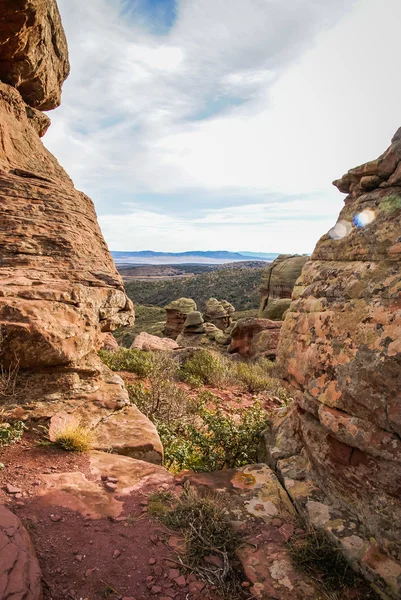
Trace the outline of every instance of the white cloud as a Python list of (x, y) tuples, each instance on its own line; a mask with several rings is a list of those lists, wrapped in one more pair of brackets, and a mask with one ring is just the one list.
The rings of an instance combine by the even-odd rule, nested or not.
[[(121, 0), (58, 0), (70, 44), (72, 74), (66, 84), (62, 107), (52, 114), (53, 125), (44, 140), (81, 188), (95, 199), (106, 240), (113, 249), (131, 250), (143, 248), (173, 250), (221, 248), (297, 252), (311, 251), (317, 238), (335, 222), (343, 197), (331, 187), (331, 181), (356, 164), (373, 158), (383, 151), (400, 123), (401, 87), (396, 70), (401, 54), (397, 31), (401, 18), (400, 0), (354, 0), (339, 4), (338, 0), (285, 2), (274, 0), (178, 0), (176, 23), (165, 36), (150, 35), (139, 15), (123, 16)], [(127, 213), (126, 200), (136, 203), (142, 194), (152, 195), (152, 204)], [(218, 208), (221, 197), (244, 197), (243, 207)], [(283, 202), (266, 204), (259, 210), (264, 195), (276, 194)], [(181, 219), (178, 203), (184, 197)], [(192, 203), (192, 217), (188, 219), (188, 205)], [(295, 205), (293, 195), (303, 196)]]

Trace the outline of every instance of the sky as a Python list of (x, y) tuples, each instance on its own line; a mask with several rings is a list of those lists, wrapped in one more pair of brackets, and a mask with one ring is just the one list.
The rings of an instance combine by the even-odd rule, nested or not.
[(71, 74), (63, 88), (62, 106), (49, 114), (53, 123), (44, 140), (79, 188), (93, 199), (103, 233), (111, 251), (154, 250), (158, 251), (219, 250), (291, 253), (311, 253), (319, 237), (335, 224), (345, 196), (330, 184), (350, 168), (377, 157), (387, 148), (401, 121), (400, 41), (401, 1), (395, 0), (148, 0), (58, 0), (70, 50)]

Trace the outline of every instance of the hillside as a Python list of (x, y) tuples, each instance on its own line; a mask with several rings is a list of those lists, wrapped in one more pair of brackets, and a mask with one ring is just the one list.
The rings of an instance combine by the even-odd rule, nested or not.
[(193, 298), (197, 304), (199, 309), (203, 310), (205, 301), (211, 297), (224, 298), (234, 305), (238, 310), (256, 309), (259, 305), (259, 289), (263, 267), (256, 268), (225, 268), (188, 277), (165, 280), (159, 280), (145, 281), (141, 279), (130, 280), (126, 279), (125, 284), (127, 294), (135, 304), (157, 306), (162, 307), (173, 300), (183, 296)]
[(168, 252), (142, 251), (129, 252), (119, 251), (112, 251), (111, 254), (116, 264), (130, 264), (134, 265), (147, 264), (151, 265), (162, 264), (219, 264), (230, 261), (262, 260), (269, 261), (273, 260), (277, 257), (278, 253), (256, 253), (220, 251), (192, 251), (172, 253)]

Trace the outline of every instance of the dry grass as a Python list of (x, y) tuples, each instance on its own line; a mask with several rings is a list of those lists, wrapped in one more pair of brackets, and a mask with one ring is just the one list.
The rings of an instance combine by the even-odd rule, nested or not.
[[(186, 487), (182, 495), (178, 498), (169, 493), (157, 493), (149, 496), (149, 513), (157, 517), (172, 530), (179, 531), (185, 539), (185, 550), (183, 555), (178, 555), (178, 561), (184, 569), (195, 574), (199, 578), (216, 587), (219, 595), (226, 600), (240, 600), (248, 596), (241, 586), (243, 576), (239, 569), (239, 562), (235, 554), (242, 542), (241, 535), (233, 529), (225, 510), (223, 500), (213, 493), (201, 495), (191, 487)], [(206, 559), (211, 556), (217, 557), (216, 564), (211, 564)]]
[(88, 451), (93, 447), (93, 432), (78, 421), (71, 420), (61, 424), (54, 429), (52, 437), (53, 444), (65, 450), (80, 453)]
[[(380, 596), (376, 594), (364, 579), (355, 572), (345, 558), (341, 550), (329, 537), (326, 533), (309, 527), (306, 532), (292, 537), (287, 546), (288, 551), (295, 566), (300, 570), (308, 574), (329, 600), (342, 600), (346, 598), (356, 597), (365, 600), (380, 600)], [(346, 594), (357, 590), (361, 593), (357, 596)]]

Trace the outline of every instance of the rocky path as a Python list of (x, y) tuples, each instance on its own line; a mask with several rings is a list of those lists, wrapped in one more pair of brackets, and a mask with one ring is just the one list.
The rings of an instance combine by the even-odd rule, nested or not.
[[(243, 597), (265, 600), (315, 600), (328, 598), (308, 577), (295, 569), (288, 555), (287, 543), (292, 537), (303, 533), (292, 502), (268, 465), (251, 465), (243, 468), (203, 474), (185, 473), (176, 478), (160, 466), (123, 456), (96, 451), (76, 455), (49, 447), (37, 446), (34, 434), (28, 432), (20, 442), (3, 450), (1, 459), (5, 466), (0, 473), (0, 501), (4, 514), (0, 513), (0, 542), (10, 519), (25, 526), (31, 537), (38, 558), (40, 570), (26, 532), (22, 534), (30, 560), (21, 567), (16, 559), (13, 564), (0, 559), (0, 586), (7, 573), (7, 582), (29, 591), (25, 600), (41, 600), (38, 573), (42, 572), (43, 600), (97, 600), (102, 598), (133, 600), (223, 600), (214, 589), (188, 570), (180, 569), (179, 561), (185, 543), (177, 533), (169, 530), (148, 512), (149, 493), (164, 491), (180, 496), (184, 486), (192, 486), (201, 493), (210, 492), (222, 496), (233, 527), (243, 533), (245, 542), (237, 551), (243, 572)], [(344, 600), (366, 600), (365, 588), (343, 596)], [(32, 589), (27, 579), (31, 572), (33, 580)], [(215, 563), (220, 557), (212, 554), (211, 558)]]

